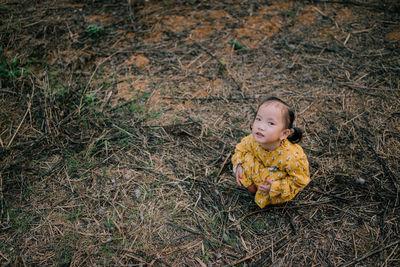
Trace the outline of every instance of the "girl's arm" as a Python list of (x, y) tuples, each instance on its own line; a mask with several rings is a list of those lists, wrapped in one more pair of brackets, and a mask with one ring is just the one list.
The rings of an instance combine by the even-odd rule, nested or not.
[(276, 180), (271, 182), (271, 187), (269, 191), (269, 195), (274, 201), (274, 203), (280, 203), (285, 202), (290, 200), (310, 182), (309, 170), (308, 163), (306, 156), (303, 154), (296, 157), (288, 162), (285, 168), (287, 175), (285, 178)]
[(259, 163), (253, 153), (252, 149), (253, 143), (252, 145), (253, 139), (252, 141), (251, 135), (243, 138), (241, 142), (236, 146), (235, 153), (232, 157), (232, 162), (237, 184), (242, 185), (246, 187), (253, 185), (251, 178), (252, 174), (254, 174), (256, 167)]
[(240, 186), (242, 186), (241, 180), (243, 175), (243, 168), (241, 164), (239, 164), (234, 167), (234, 171), (237, 184)]
[[(239, 186), (242, 186), (243, 172), (243, 167), (239, 164), (236, 169), (235, 175), (236, 177), (236, 181)], [(251, 186), (247, 186), (248, 191), (253, 194), (255, 194), (257, 191), (257, 186), (254, 184), (249, 185)]]

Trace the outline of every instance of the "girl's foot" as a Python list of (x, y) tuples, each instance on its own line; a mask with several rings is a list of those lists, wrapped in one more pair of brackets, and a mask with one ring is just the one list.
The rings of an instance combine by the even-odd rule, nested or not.
[(257, 188), (256, 185), (252, 184), (254, 185), (252, 185), (248, 187), (247, 186), (248, 191), (252, 193), (253, 194), (255, 194), (257, 192)]

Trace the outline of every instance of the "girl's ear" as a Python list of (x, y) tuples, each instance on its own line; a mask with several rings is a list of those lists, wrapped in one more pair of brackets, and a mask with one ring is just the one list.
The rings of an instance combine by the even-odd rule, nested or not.
[(290, 129), (285, 129), (282, 131), (281, 140), (282, 140), (286, 139), (290, 134), (291, 133)]

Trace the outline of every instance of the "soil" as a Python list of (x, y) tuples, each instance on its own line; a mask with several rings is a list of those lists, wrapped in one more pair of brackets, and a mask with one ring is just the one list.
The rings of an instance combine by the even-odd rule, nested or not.
[[(400, 266), (399, 155), (400, 151), (400, 4), (396, 1), (353, 0), (349, 1), (236, 1), (232, 0), (208, 1), (199, 0), (135, 1), (128, 0), (56, 1), (3, 0), (0, 4), (0, 195), (1, 204), (0, 261), (2, 265), (38, 265), (81, 266), (92, 265), (165, 266), (311, 266)], [(230, 161), (236, 145), (247, 134), (259, 101), (270, 95), (278, 96), (290, 104), (296, 112), (295, 126), (303, 129), (304, 137), (301, 144), (310, 161), (311, 183), (289, 203), (259, 209), (246, 189), (236, 186)]]

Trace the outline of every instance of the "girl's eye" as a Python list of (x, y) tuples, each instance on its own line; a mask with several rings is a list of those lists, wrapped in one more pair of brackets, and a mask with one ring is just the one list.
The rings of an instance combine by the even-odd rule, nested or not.
[(274, 123), (272, 122), (268, 122), (269, 125), (274, 125)]
[(261, 119), (257, 117), (256, 119), (257, 121), (261, 121)]

